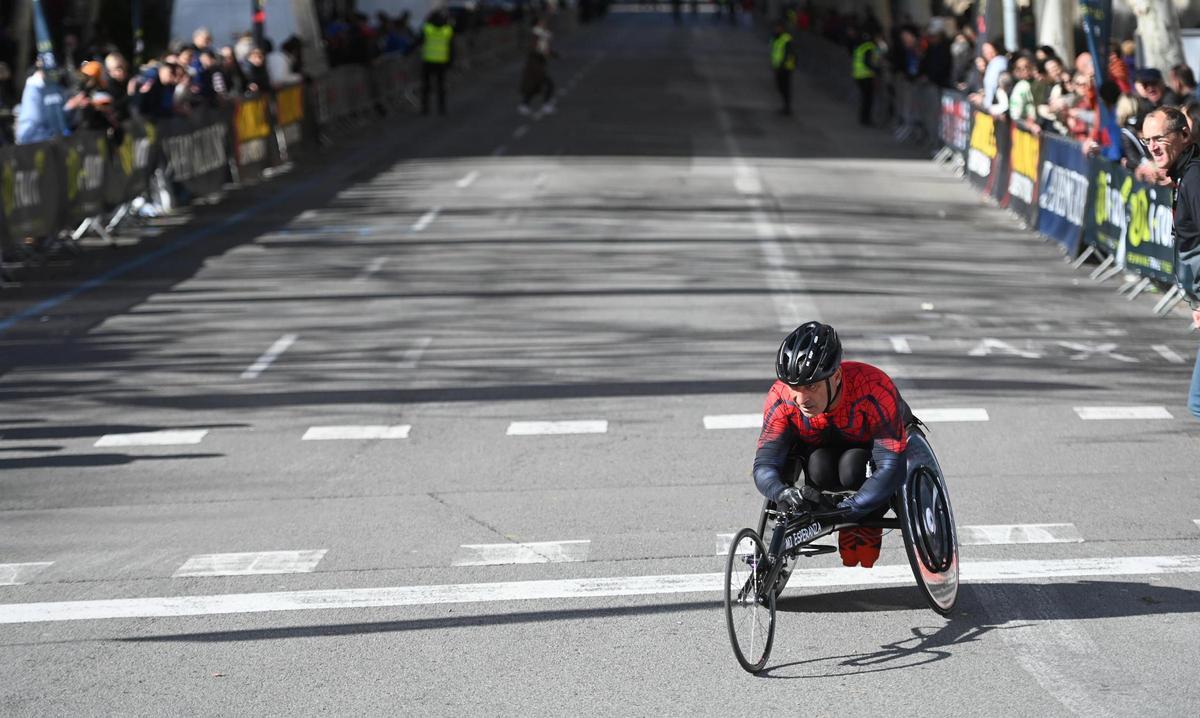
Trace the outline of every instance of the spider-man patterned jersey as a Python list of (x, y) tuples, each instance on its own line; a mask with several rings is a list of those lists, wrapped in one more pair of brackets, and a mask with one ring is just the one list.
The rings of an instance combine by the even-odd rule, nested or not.
[(763, 422), (754, 464), (760, 466), (782, 467), (791, 451), (799, 444), (809, 448), (874, 443), (875, 448), (898, 454), (905, 451), (907, 444), (906, 426), (912, 418), (911, 411), (888, 375), (878, 368), (861, 362), (846, 361), (841, 364), (842, 378), (841, 397), (832, 411), (809, 418), (802, 414), (786, 384), (778, 381), (771, 387), (764, 404)]

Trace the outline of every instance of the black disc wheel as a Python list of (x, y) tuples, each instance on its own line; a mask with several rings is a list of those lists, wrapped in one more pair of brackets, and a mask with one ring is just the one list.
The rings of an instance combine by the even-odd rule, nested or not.
[(773, 641), (776, 614), (775, 593), (763, 585), (770, 571), (763, 542), (754, 530), (746, 528), (736, 534), (731, 544), (726, 563), (724, 604), (728, 632), (734, 654), (742, 668), (753, 673), (762, 669), (767, 662)]
[(952, 610), (956, 602), (959, 580), (958, 542), (947, 490), (939, 471), (929, 466), (920, 466), (913, 470), (905, 484), (901, 499), (903, 534), (908, 558), (919, 588), (932, 609), (945, 616)]

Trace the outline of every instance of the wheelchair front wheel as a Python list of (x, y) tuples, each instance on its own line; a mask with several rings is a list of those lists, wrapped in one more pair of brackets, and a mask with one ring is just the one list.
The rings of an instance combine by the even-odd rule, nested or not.
[(902, 487), (897, 505), (907, 555), (919, 588), (932, 609), (942, 615), (948, 615), (955, 606), (959, 583), (959, 561), (957, 536), (947, 490), (940, 472), (929, 466), (923, 464), (912, 471)]
[(738, 532), (731, 543), (726, 563), (724, 604), (727, 629), (735, 657), (743, 669), (752, 673), (760, 671), (766, 664), (772, 647), (775, 627), (776, 609), (775, 591), (764, 585), (770, 571), (766, 550), (760, 537), (753, 529), (746, 528)]

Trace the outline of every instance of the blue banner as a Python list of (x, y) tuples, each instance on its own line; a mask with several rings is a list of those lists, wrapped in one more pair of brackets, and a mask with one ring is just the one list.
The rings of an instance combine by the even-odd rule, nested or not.
[(40, 0), (33, 0), (33, 8), (36, 46), (38, 58), (41, 62), (43, 69), (51, 72), (57, 68), (52, 38), (48, 30), (48, 26), (45, 19)]
[(1041, 234), (1062, 244), (1069, 256), (1076, 256), (1080, 244), (1089, 192), (1089, 160), (1083, 155), (1080, 145), (1070, 140), (1047, 133), (1041, 136), (1041, 160), (1039, 182), (1037, 229)]
[(1120, 129), (1115, 116), (1114, 108), (1107, 107), (1100, 96), (1100, 88), (1107, 75), (1112, 16), (1112, 0), (1080, 0), (1080, 11), (1089, 49), (1094, 65), (1094, 78), (1097, 97), (1098, 118), (1103, 131), (1101, 155), (1110, 161), (1117, 161), (1121, 158), (1120, 137)]

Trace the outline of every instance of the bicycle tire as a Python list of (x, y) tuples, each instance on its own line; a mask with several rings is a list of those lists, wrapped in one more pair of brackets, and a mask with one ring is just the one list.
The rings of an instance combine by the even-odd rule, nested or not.
[(930, 607), (939, 614), (946, 615), (952, 611), (956, 603), (959, 581), (958, 548), (953, 516), (945, 486), (938, 472), (926, 465), (913, 472), (903, 490), (902, 511), (903, 537), (910, 564), (919, 589)]
[(735, 535), (727, 555), (725, 575), (724, 604), (727, 630), (735, 658), (746, 672), (757, 673), (766, 665), (773, 643), (776, 614), (775, 591), (763, 591), (763, 582), (769, 573), (766, 550), (760, 537), (753, 529), (744, 528)]

